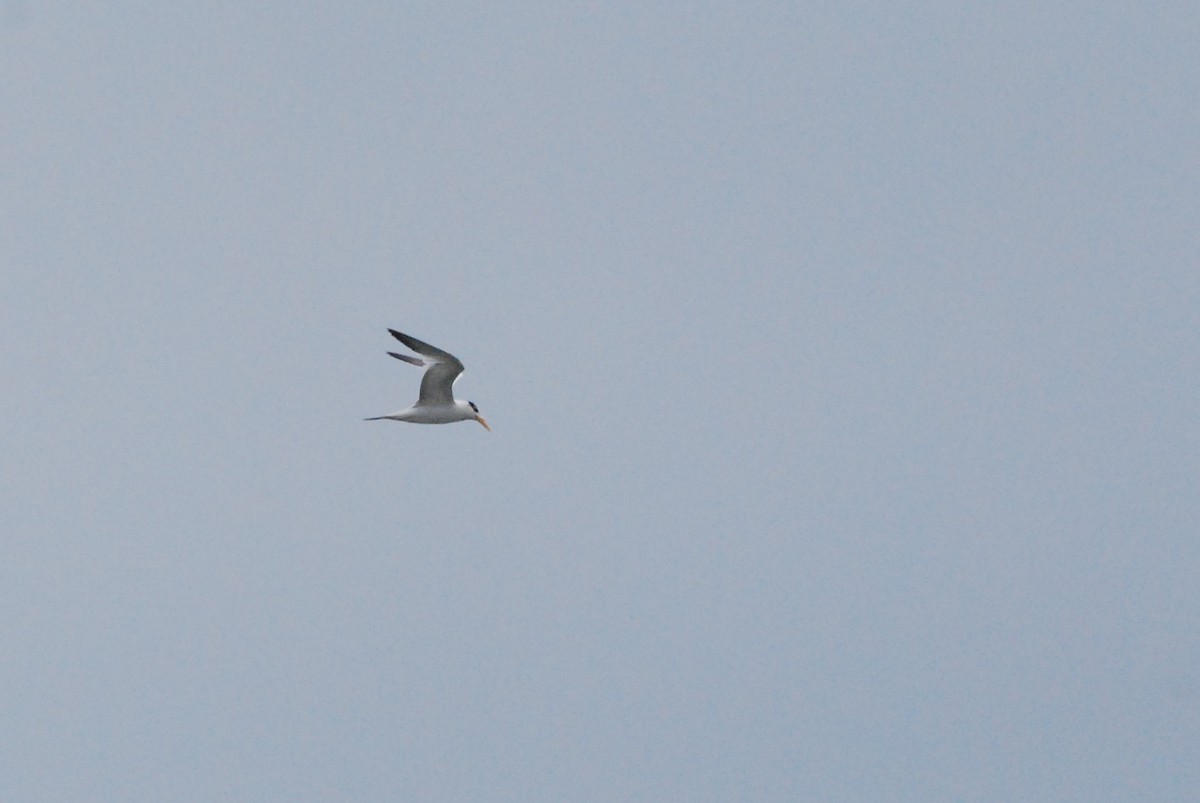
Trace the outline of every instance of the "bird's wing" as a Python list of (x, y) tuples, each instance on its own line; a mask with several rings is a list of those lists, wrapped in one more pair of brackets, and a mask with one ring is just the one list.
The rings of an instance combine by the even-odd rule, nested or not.
[(463, 363), (451, 354), (402, 333), (389, 329), (390, 333), (398, 340), (413, 350), (427, 358), (428, 363), (394, 354), (392, 355), (414, 364), (429, 364), (422, 379), (419, 398), (415, 406), (438, 405), (453, 405), (454, 401), (452, 390), (453, 384), (464, 369)]
[(421, 367), (427, 365), (424, 361), (418, 358), (394, 352), (387, 352), (389, 356), (416, 366)]
[(455, 360), (451, 362), (435, 362), (427, 368), (422, 379), (419, 398), (415, 406), (438, 405), (453, 405), (454, 401), (452, 389), (455, 381), (464, 369), (460, 362)]
[(453, 355), (430, 345), (413, 337), (406, 335), (395, 330), (389, 329), (389, 333), (395, 338), (414, 351), (435, 361), (447, 361), (461, 364)]

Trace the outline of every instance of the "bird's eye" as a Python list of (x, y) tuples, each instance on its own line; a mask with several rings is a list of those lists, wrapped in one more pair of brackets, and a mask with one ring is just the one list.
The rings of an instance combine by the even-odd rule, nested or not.
[(478, 413), (478, 408), (474, 402), (468, 402), (468, 403), (474, 412)]

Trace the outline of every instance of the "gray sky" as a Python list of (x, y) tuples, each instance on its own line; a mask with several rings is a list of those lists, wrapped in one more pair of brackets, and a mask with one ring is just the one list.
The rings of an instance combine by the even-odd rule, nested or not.
[[(3, 342), (0, 799), (18, 801), (850, 801), (1181, 800), (1200, 789), (1200, 465), (1200, 105), (1200, 13), (1194, 3), (815, 4), (8, 3), (0, 16), (0, 338)], [(457, 395), (476, 401), (494, 429), (360, 421), (413, 402), (421, 373), (386, 357), (392, 326), (455, 352), (469, 367)]]

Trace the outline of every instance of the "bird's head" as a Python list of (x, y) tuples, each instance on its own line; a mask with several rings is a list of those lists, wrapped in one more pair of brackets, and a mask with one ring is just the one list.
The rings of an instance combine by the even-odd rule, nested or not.
[(490, 432), (490, 427), (484, 418), (479, 414), (479, 410), (477, 406), (474, 402), (468, 401), (468, 404), (474, 413), (474, 420), (478, 421), (483, 426)]

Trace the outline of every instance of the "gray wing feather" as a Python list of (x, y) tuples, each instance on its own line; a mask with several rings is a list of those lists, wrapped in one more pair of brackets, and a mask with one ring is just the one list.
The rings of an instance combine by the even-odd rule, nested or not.
[(387, 352), (389, 356), (416, 366), (421, 367), (427, 365), (424, 361), (418, 358), (393, 352)]
[(437, 405), (446, 404), (452, 405), (454, 401), (452, 389), (454, 383), (463, 370), (463, 366), (456, 359), (453, 363), (447, 362), (435, 362), (427, 368), (422, 379), (419, 397), (416, 406), (433, 404)]
[(430, 345), (424, 342), (395, 330), (389, 329), (389, 333), (395, 338), (414, 351), (424, 356), (440, 360), (453, 361), (457, 362), (457, 359), (451, 354)]
[(404, 355), (388, 352), (393, 357), (418, 366), (428, 365), (423, 376), (417, 406), (428, 405), (454, 404), (452, 389), (453, 384), (464, 369), (463, 364), (453, 355), (417, 339), (389, 328), (390, 334), (409, 348), (427, 358), (428, 362)]

